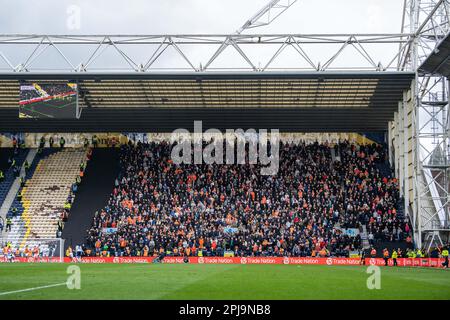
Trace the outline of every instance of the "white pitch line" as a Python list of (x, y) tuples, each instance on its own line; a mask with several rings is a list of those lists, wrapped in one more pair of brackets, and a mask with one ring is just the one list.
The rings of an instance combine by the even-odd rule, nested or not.
[(0, 293), (0, 296), (5, 295), (17, 293), (32, 291), (37, 290), (48, 288), (65, 285), (68, 284), (65, 282), (63, 283), (61, 283), (44, 286), (29, 288), (20, 290), (5, 292)]

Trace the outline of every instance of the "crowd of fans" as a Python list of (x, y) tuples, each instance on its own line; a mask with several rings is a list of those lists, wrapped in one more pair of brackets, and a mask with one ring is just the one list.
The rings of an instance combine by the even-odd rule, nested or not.
[(72, 87), (65, 83), (58, 84), (56, 83), (42, 83), (44, 84), (40, 84), (40, 86), (47, 94), (52, 96), (55, 95), (72, 92), (75, 90)]
[(24, 101), (31, 100), (36, 98), (40, 98), (42, 96), (35, 90), (21, 90), (20, 93), (20, 101)]
[(331, 147), (326, 144), (281, 144), (279, 170), (276, 175), (268, 176), (260, 175), (260, 165), (215, 165), (174, 164), (170, 157), (172, 145), (166, 142), (156, 143), (123, 144), (120, 151), (121, 170), (110, 198), (104, 209), (96, 213), (84, 246), (88, 255), (119, 256), (156, 256), (162, 254), (181, 256), (221, 256), (227, 251), (239, 256), (348, 256), (350, 252), (363, 248), (360, 235), (349, 235), (344, 231), (348, 228), (359, 228), (364, 225), (373, 237), (372, 241), (402, 241), (410, 234), (409, 225), (397, 213), (396, 207), (399, 199), (399, 191), (396, 179), (381, 176), (376, 164), (385, 162), (385, 150), (379, 145), (358, 146), (345, 141), (333, 147), (338, 158), (333, 161)]
[[(42, 88), (43, 92), (44, 91), (50, 96), (52, 96), (67, 93), (72, 92), (75, 90), (67, 84), (44, 83), (43, 85), (42, 83), (38, 85)], [(20, 93), (20, 99), (21, 101), (25, 101), (43, 97), (43, 96), (38, 90), (34, 89), (30, 90), (21, 90)], [(32, 87), (31, 83), (27, 86)]]

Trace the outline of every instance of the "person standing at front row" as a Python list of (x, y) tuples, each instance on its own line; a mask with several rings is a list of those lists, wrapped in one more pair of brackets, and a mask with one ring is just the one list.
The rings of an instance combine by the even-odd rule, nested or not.
[(398, 254), (396, 250), (394, 249), (392, 253), (392, 257), (391, 255), (393, 262), (393, 266), (397, 266), (397, 262)]
[(449, 266), (449, 252), (447, 246), (442, 252), (442, 256), (445, 260), (442, 264), (444, 268), (448, 268)]
[(383, 257), (385, 262), (385, 266), (388, 266), (389, 254), (389, 252), (387, 248), (386, 247), (383, 251)]

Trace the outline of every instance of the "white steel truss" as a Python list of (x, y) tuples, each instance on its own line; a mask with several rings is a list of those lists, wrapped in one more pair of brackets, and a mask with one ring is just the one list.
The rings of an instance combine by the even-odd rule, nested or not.
[(244, 23), (244, 25), (239, 28), (236, 32), (236, 34), (240, 34), (244, 31), (249, 29), (268, 25), (278, 17), (284, 12), (290, 8), (298, 0), (272, 0), (260, 10), (251, 18)]
[[(428, 249), (433, 245), (443, 244), (443, 240), (448, 242), (450, 229), (450, 113), (448, 100), (449, 94), (449, 80), (441, 75), (416, 72), (416, 79), (413, 85), (409, 102), (411, 106), (408, 113), (408, 100), (403, 107), (404, 133), (407, 138), (404, 141), (408, 147), (404, 148), (402, 156), (404, 160), (403, 175), (406, 179), (403, 187), (404, 191), (406, 208), (410, 208), (410, 214), (414, 228), (416, 245)], [(407, 66), (413, 70), (417, 70), (448, 34), (450, 30), (450, 2), (446, 0), (404, 0), (404, 7), (402, 32), (410, 32), (414, 39), (412, 43), (408, 44), (408, 49), (402, 52), (399, 61), (399, 67)], [(406, 181), (409, 175), (410, 181)]]
[[(401, 54), (412, 45), (414, 39), (411, 34), (253, 34), (241, 34), (245, 31), (270, 24), (298, 0), (271, 0), (232, 34), (228, 35), (81, 35), (74, 36), (64, 35), (0, 35), (0, 56), (5, 64), (0, 66), (0, 72), (59, 71), (85, 72), (94, 71), (118, 72), (123, 71), (148, 72), (155, 71), (187, 71), (191, 72), (222, 71), (257, 71), (304, 70), (308, 71), (349, 70), (383, 71), (406, 70), (406, 64), (399, 68)], [(293, 49), (298, 61), (302, 62), (301, 66), (280, 68), (274, 65), (287, 48)], [(239, 66), (212, 66), (219, 57), (227, 55), (229, 62), (229, 50), (226, 54), (227, 47), (233, 48), (244, 64)], [(103, 56), (109, 47), (120, 56), (120, 64), (114, 67), (110, 64), (100, 69), (92, 65)], [(14, 63), (1, 48), (10, 47), (19, 47), (31, 46), (29, 55), (24, 56), (21, 61)], [(169, 51), (174, 51), (184, 63), (184, 67), (174, 67), (170, 57), (168, 65), (157, 67), (156, 62), (163, 60)], [(392, 56), (369, 53), (372, 45), (378, 46), (383, 45), (399, 45), (400, 51), (392, 50)], [(352, 54), (362, 59), (363, 63), (357, 66), (356, 59), (347, 59), (346, 63), (337, 66), (335, 62), (341, 56), (348, 46), (353, 48)], [(201, 62), (194, 61), (186, 47), (196, 47), (197, 52), (207, 52), (206, 47), (215, 47), (213, 54), (202, 57)], [(50, 53), (56, 51), (63, 65), (56, 65), (56, 60), (49, 56), (44, 61), (53, 61), (51, 66), (39, 66), (39, 57)], [(320, 61), (314, 61), (313, 53), (308, 51), (318, 50), (329, 54)], [(138, 48), (145, 54), (139, 58), (134, 58), (130, 47)], [(84, 57), (79, 48), (86, 45), (88, 49)], [(253, 58), (245, 51), (250, 47), (253, 52)], [(263, 58), (261, 53), (269, 50), (273, 51)], [(66, 52), (77, 53), (70, 58)], [(17, 49), (11, 54), (16, 55)]]
[[(165, 71), (169, 72), (245, 71), (256, 71), (254, 72), (295, 70), (302, 71), (412, 71), (410, 64), (401, 64), (402, 52), (412, 45), (414, 38), (413, 34), (406, 33), (392, 34), (242, 34), (218, 34), (218, 35), (56, 35), (0, 35), (0, 72), (158, 72)], [(276, 65), (277, 60), (283, 62), (282, 53), (291, 47), (299, 62), (299, 66), (280, 67)], [(235, 66), (227, 66), (227, 62), (214, 66), (214, 62), (221, 56), (226, 60), (230, 55), (232, 50), (243, 62)], [(109, 58), (104, 55), (108, 50), (114, 52), (118, 58), (114, 61), (115, 65), (95, 66), (96, 61)], [(400, 51), (392, 50), (392, 54), (371, 52), (378, 46), (400, 47)], [(216, 48), (212, 55), (205, 55), (202, 61), (198, 61), (198, 52), (209, 52)], [(174, 55), (184, 62), (184, 66), (173, 66)], [(344, 61), (336, 62), (345, 52), (349, 52), (354, 59), (348, 57)], [(324, 52), (322, 61), (316, 60), (317, 52)], [(18, 57), (18, 52), (29, 52)], [(288, 62), (292, 65), (296, 63), (295, 59)], [(139, 58), (134, 57), (137, 51), (140, 55)], [(155, 65), (162, 60), (162, 64)]]

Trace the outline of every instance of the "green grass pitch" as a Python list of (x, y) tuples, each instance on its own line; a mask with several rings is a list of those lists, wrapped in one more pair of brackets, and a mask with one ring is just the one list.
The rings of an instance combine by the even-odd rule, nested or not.
[(3, 294), (8, 292), (56, 284), (66, 282), (68, 275), (66, 271), (69, 264), (40, 264), (0, 264), (0, 299), (390, 299), (450, 299), (450, 271), (441, 269), (381, 267), (381, 289), (368, 290), (366, 280), (371, 275), (366, 273), (367, 268), (362, 266), (250, 265), (207, 265), (145, 264), (78, 264), (81, 271), (81, 290), (69, 290), (65, 285), (17, 293)]

